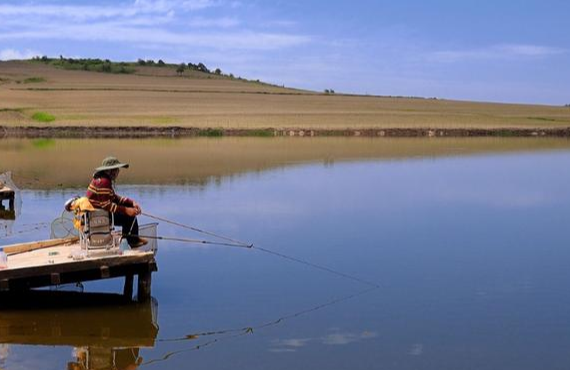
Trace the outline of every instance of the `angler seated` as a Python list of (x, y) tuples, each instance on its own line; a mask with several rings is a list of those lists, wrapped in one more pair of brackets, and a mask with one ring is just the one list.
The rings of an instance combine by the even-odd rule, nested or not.
[(134, 200), (117, 195), (113, 188), (114, 181), (119, 177), (120, 169), (129, 167), (128, 163), (121, 163), (116, 157), (108, 157), (103, 160), (102, 166), (96, 168), (91, 182), (88, 188), (86, 195), (94, 208), (99, 209), (103, 209), (113, 214), (114, 224), (122, 227), (122, 234), (127, 240), (129, 245), (133, 248), (138, 248), (144, 246), (149, 242), (145, 239), (138, 236), (139, 228), (136, 216), (142, 213), (140, 206)]

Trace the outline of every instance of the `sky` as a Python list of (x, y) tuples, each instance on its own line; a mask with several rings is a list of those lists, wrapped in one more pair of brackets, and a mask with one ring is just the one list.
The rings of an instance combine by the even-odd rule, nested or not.
[(570, 103), (570, 1), (554, 0), (390, 0), (326, 0), (290, 0), (286, 1), (236, 0), (48, 0), (42, 1), (0, 0), (0, 60), (29, 58), (37, 55), (99, 58), (120, 61), (135, 61), (140, 58), (176, 63), (202, 62), (212, 69), (220, 68), (223, 72), (286, 86), (321, 91), (331, 88), (337, 92), (381, 95), (431, 97), (465, 100), (563, 105)]

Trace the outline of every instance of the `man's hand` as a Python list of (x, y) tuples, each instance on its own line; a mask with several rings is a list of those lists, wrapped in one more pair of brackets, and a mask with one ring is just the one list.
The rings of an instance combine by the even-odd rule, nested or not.
[(138, 209), (133, 207), (129, 207), (128, 209), (127, 207), (125, 211), (127, 216), (132, 217), (136, 217), (136, 216), (141, 213), (139, 212), (140, 208)]
[(139, 215), (140, 214), (142, 213), (142, 210), (139, 204), (135, 201), (133, 201), (133, 209), (134, 207), (137, 211)]

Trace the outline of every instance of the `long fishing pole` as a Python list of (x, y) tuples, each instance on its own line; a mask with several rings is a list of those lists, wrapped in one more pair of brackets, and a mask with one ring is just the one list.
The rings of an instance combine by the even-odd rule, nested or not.
[(205, 240), (185, 238), (164, 236), (151, 236), (145, 235), (127, 234), (126, 237), (138, 237), (147, 239), (162, 240), (182, 242), (198, 244), (214, 245), (223, 246), (242, 248), (252, 248), (252, 247), (245, 245), (235, 243), (231, 243), (219, 242)]
[(151, 215), (147, 213), (141, 213), (145, 216), (171, 224), (177, 226), (192, 230), (201, 233), (219, 238), (224, 240), (231, 241), (231, 243), (219, 243), (207, 241), (200, 241), (192, 239), (174, 238), (154, 237), (158, 239), (181, 241), (183, 242), (208, 244), (219, 245), (223, 245), (235, 247), (241, 247), (249, 249), (253, 249), (291, 261), (309, 266), (344, 278), (359, 282), (360, 283), (377, 288), (381, 287), (378, 284), (341, 272), (325, 266), (320, 265), (294, 257), (286, 255), (282, 253), (265, 248), (257, 246), (251, 243), (247, 243), (208, 231), (167, 219), (162, 217)]
[(147, 213), (141, 212), (142, 215), (171, 224), (177, 226), (195, 231), (204, 234), (225, 240), (234, 243), (249, 247), (249, 248), (253, 247), (253, 244), (247, 243), (237, 240), (218, 234), (208, 231), (204, 230), (188, 225), (180, 223)]

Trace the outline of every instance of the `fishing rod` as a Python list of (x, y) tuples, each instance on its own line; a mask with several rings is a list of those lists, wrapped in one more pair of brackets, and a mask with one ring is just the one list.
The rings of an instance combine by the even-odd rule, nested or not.
[(218, 238), (224, 240), (237, 244), (242, 244), (240, 245), (246, 246), (250, 248), (253, 247), (253, 244), (247, 243), (237, 240), (218, 234), (208, 231), (204, 230), (188, 225), (180, 223), (147, 213), (141, 211), (141, 214), (150, 218), (165, 222), (173, 225), (192, 230), (200, 233)]
[(213, 245), (233, 247), (244, 248), (252, 248), (252, 247), (245, 245), (233, 243), (218, 242), (205, 240), (185, 238), (164, 236), (151, 236), (145, 235), (127, 234), (126, 237), (138, 237), (147, 239), (160, 240), (173, 241), (190, 243), (199, 244)]
[(155, 237), (155, 238), (165, 240), (172, 240), (184, 242), (195, 243), (219, 245), (238, 247), (257, 250), (269, 254), (301, 264), (315, 268), (341, 277), (347, 279), (355, 281), (372, 287), (379, 288), (380, 285), (333, 269), (325, 266), (320, 265), (275, 251), (262, 247), (256, 246), (252, 243), (247, 243), (218, 234), (174, 221), (161, 217), (148, 214), (149, 213), (141, 213), (145, 216), (171, 224), (177, 226), (188, 229), (224, 240), (232, 242), (230, 243), (220, 243), (208, 241), (201, 241), (192, 239), (176, 238)]

